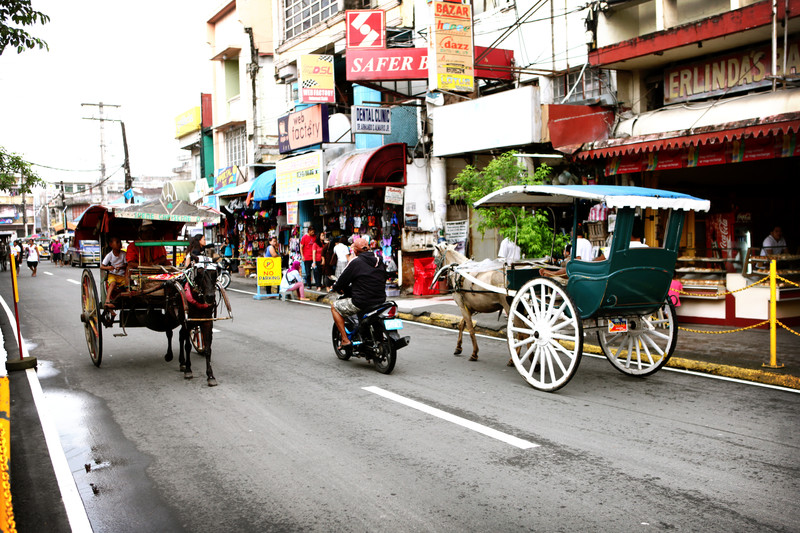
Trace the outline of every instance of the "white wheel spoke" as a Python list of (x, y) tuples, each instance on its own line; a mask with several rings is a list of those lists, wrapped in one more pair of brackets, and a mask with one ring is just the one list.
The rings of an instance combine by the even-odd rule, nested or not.
[(512, 349), (516, 349), (522, 346), (530, 343), (535, 341), (535, 339), (532, 335), (528, 337), (512, 344)]

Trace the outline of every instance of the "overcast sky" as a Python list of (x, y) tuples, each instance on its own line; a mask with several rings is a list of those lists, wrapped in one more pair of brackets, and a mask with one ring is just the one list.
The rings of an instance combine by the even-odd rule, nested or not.
[[(32, 162), (60, 169), (77, 170), (100, 169), (100, 121), (82, 119), (98, 115), (96, 107), (82, 107), (81, 103), (100, 103), (120, 105), (117, 109), (107, 109), (106, 117), (124, 120), (133, 176), (169, 176), (177, 163), (178, 150), (175, 138), (175, 116), (199, 104), (201, 92), (210, 92), (210, 51), (206, 41), (205, 22), (223, 1), (219, 0), (140, 0), (133, 2), (114, 0), (32, 0), (33, 8), (50, 16), (49, 24), (28, 27), (28, 31), (48, 42), (51, 51), (30, 50), (19, 54), (9, 46), (0, 57), (0, 145)], [(107, 174), (122, 176), (123, 149), (119, 122), (105, 122)], [(97, 180), (100, 172), (73, 172), (35, 167), (40, 176), (48, 181)]]

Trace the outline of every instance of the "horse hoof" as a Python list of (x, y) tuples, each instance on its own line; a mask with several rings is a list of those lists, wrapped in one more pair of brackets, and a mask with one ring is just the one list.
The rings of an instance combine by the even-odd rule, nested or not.
[(217, 386), (217, 382), (215, 378), (208, 378), (207, 382), (209, 387), (212, 387)]
[(506, 366), (510, 367), (514, 366), (514, 363), (512, 358), (511, 357), (508, 361)]
[(476, 355), (472, 355), (469, 359), (469, 361), (476, 361), (478, 360), (478, 356)]
[(184, 379), (189, 380), (189, 379), (193, 379), (193, 373), (191, 372), (184, 372)]
[(454, 356), (460, 356), (462, 352), (459, 350), (453, 353)]
[(167, 362), (169, 362), (173, 360), (173, 354), (171, 353), (167, 353), (166, 355), (165, 353), (164, 360)]

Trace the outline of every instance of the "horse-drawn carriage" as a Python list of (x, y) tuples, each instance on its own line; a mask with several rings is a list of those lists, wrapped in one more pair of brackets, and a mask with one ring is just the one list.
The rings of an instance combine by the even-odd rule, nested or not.
[[(109, 251), (109, 240), (115, 237), (136, 248), (137, 266), (127, 271), (127, 285), (113, 295), (113, 304), (107, 293), (107, 284), (102, 270), (99, 292), (92, 270), (84, 269), (81, 278), (81, 316), (90, 357), (97, 367), (101, 365), (103, 348), (103, 327), (119, 326), (122, 331), (113, 336), (127, 336), (127, 328), (143, 327), (166, 333), (168, 344), (165, 360), (169, 361), (173, 358), (171, 343), (173, 329), (180, 328), (179, 361), (185, 377), (192, 378), (190, 348), (206, 358), (208, 384), (216, 384), (210, 365), (213, 321), (232, 319), (231, 307), (224, 289), (216, 283), (217, 264), (202, 259), (185, 268), (180, 265), (178, 249), (189, 245), (188, 241), (178, 239), (185, 223), (217, 222), (219, 214), (181, 201), (167, 204), (160, 200), (145, 204), (114, 207), (98, 205), (89, 207), (78, 220), (75, 235), (77, 240), (92, 239), (100, 241), (103, 255)], [(172, 259), (155, 264), (145, 258), (166, 254), (170, 248)]]
[[(502, 273), (488, 272), (494, 279), (475, 272), (475, 267), (451, 256), (444, 260), (441, 272), (449, 271), (457, 286), (456, 299), (464, 312), (463, 298), (470, 296), (470, 291), (497, 296), (508, 314), (507, 339), (512, 363), (531, 386), (542, 391), (554, 391), (564, 386), (577, 370), (583, 350), (584, 333), (596, 332), (598, 343), (613, 366), (625, 374), (637, 376), (650, 375), (664, 366), (674, 351), (677, 335), (674, 305), (668, 295), (674, 272), (686, 211), (708, 211), (710, 203), (706, 200), (668, 191), (635, 187), (605, 186), (526, 186), (507, 187), (486, 196), (473, 204), (477, 208), (518, 206), (533, 208), (547, 206), (574, 207), (572, 249), (576, 249), (579, 207), (586, 203), (603, 204), (616, 211), (615, 228), (604, 260), (587, 261), (574, 259), (566, 263), (566, 283), (540, 274), (541, 269), (553, 267), (541, 261), (524, 261), (500, 268)], [(661, 247), (631, 247), (631, 237), (637, 208), (658, 210), (663, 235), (659, 235)], [(506, 283), (498, 287), (498, 275)], [(477, 358), (477, 346), (472, 359)]]

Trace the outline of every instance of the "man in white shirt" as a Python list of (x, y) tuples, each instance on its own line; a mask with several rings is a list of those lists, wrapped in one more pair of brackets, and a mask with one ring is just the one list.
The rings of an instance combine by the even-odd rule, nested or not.
[(575, 252), (574, 257), (583, 261), (592, 261), (594, 257), (593, 247), (590, 241), (584, 237), (583, 229), (580, 226), (577, 231), (576, 249)]
[(521, 250), (518, 245), (507, 238), (504, 238), (501, 242), (499, 249), (498, 256), (499, 258), (503, 258), (507, 265), (520, 260), (521, 256)]
[(782, 230), (780, 226), (776, 226), (764, 240), (762, 244), (761, 256), (774, 255), (778, 255), (784, 253), (786, 253), (787, 249), (786, 241), (782, 235)]

